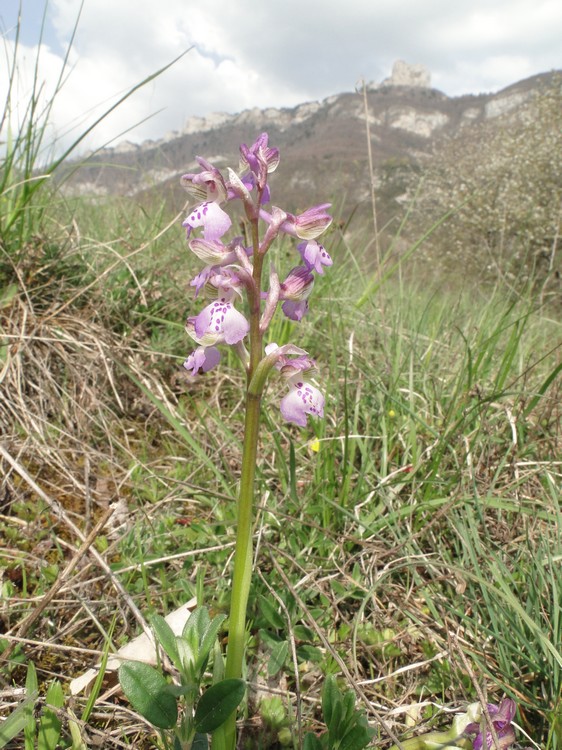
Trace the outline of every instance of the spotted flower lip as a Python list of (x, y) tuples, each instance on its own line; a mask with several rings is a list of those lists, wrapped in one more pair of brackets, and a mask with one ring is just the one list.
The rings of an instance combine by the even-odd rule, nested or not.
[(247, 335), (250, 326), (244, 315), (235, 309), (233, 303), (225, 296), (208, 305), (196, 316), (188, 318), (186, 325), (186, 331), (197, 343), (204, 347), (208, 347), (223, 343), (230, 344), (235, 344), (241, 341)]
[(221, 209), (217, 202), (211, 201), (206, 201), (195, 207), (181, 225), (187, 228), (189, 237), (192, 230), (203, 226), (203, 239), (210, 241), (220, 240), (232, 225), (232, 221), (226, 212)]
[(325, 400), (323, 394), (311, 384), (299, 379), (300, 375), (296, 375), (288, 381), (291, 383), (289, 392), (282, 400), (280, 404), (281, 413), (285, 420), (305, 428), (307, 422), (307, 416), (323, 417), (324, 413), (324, 404)]
[(323, 274), (323, 266), (331, 267), (334, 262), (323, 246), (314, 240), (310, 240), (297, 245), (297, 249), (301, 256), (303, 261), (310, 270), (314, 270), (321, 275)]

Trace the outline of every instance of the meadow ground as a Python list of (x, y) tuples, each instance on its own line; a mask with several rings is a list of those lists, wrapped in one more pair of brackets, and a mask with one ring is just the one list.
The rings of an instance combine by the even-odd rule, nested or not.
[[(310, 314), (300, 325), (278, 321), (270, 337), (280, 343), (290, 339), (314, 353), (319, 363), (318, 383), (326, 390), (326, 418), (302, 430), (284, 425), (278, 416), (276, 383), (269, 387), (261, 436), (255, 535), (255, 574), (250, 595), (247, 676), (251, 687), (242, 737), (248, 747), (298, 746), (298, 726), (320, 731), (319, 697), (325, 675), (336, 674), (354, 690), (382, 746), (389, 744), (387, 728), (401, 739), (451, 720), (448, 712), (486, 695), (495, 703), (504, 693), (517, 700), (521, 743), (559, 748), (561, 671), (560, 479), (562, 472), (560, 405), (560, 324), (553, 310), (539, 307), (530, 284), (517, 295), (501, 286), (448, 291), (445, 283), (402, 281), (400, 272), (371, 292), (361, 253), (369, 234), (356, 233), (352, 248), (338, 228), (327, 241), (336, 263), (317, 283)], [(194, 597), (215, 612), (227, 612), (242, 425), (242, 375), (233, 360), (193, 383), (180, 367), (190, 345), (182, 325), (192, 302), (186, 290), (194, 270), (179, 222), (145, 214), (125, 201), (103, 206), (51, 201), (33, 235), (2, 256), (0, 425), (2, 478), (1, 515), (3, 717), (18, 704), (30, 661), (38, 670), (39, 708), (53, 679), (61, 682), (65, 698), (59, 711), (67, 747), (72, 747), (69, 725), (79, 726), (86, 747), (151, 747), (155, 737), (121, 695), (111, 674), (95, 687), (95, 698), (67, 694), (70, 680), (98, 663), (105, 649), (119, 648), (139, 632), (138, 615), (165, 614)], [(5, 747), (21, 747), (21, 736)]]

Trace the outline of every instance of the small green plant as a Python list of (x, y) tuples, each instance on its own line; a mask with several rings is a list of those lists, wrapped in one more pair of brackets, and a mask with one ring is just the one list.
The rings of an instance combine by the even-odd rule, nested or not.
[(304, 737), (303, 750), (361, 750), (369, 745), (376, 732), (369, 726), (363, 711), (359, 710), (355, 707), (355, 694), (350, 689), (344, 693), (338, 688), (335, 676), (331, 675), (325, 679), (322, 697), (322, 712), (327, 731), (319, 737), (310, 732)]
[(39, 704), (39, 690), (36, 670), (34, 664), (30, 662), (27, 669), (26, 688), (26, 698), (0, 725), (0, 748), (4, 747), (12, 740), (23, 732), (23, 750), (56, 750), (59, 745), (61, 734), (62, 723), (57, 712), (64, 705), (64, 697), (62, 687), (58, 680), (53, 681), (50, 685), (45, 696), (44, 704), (36, 716), (36, 711)]
[(289, 717), (282, 699), (278, 695), (261, 699), (259, 710), (265, 726), (271, 732), (282, 747), (289, 747), (293, 745), (293, 734), (291, 730)]
[[(245, 691), (245, 682), (240, 679), (223, 679), (224, 667), (217, 637), (225, 619), (225, 615), (217, 615), (211, 620), (207, 608), (198, 608), (189, 617), (180, 636), (176, 636), (164, 618), (155, 614), (150, 620), (158, 643), (176, 670), (177, 680), (173, 683), (166, 679), (161, 671), (143, 662), (126, 662), (119, 668), (119, 679), (124, 692), (134, 708), (155, 727), (159, 730), (164, 747), (176, 750), (187, 750), (192, 747), (201, 750), (208, 747), (207, 733), (212, 733), (225, 722), (242, 701)], [(206, 668), (213, 661), (213, 681), (211, 686), (203, 689), (206, 680)]]

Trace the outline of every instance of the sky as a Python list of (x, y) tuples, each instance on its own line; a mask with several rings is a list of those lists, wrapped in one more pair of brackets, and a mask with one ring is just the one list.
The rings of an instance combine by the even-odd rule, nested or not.
[[(289, 107), (355, 89), (361, 80), (379, 82), (390, 75), (393, 62), (400, 59), (429, 68), (432, 86), (451, 96), (467, 93), (493, 92), (534, 74), (562, 68), (562, 1), (554, 0), (212, 0), (83, 0), (21, 0), (21, 17), (16, 69), (11, 97), (13, 128), (21, 118), (31, 90), (36, 62), (43, 102), (50, 100), (62, 73), (62, 85), (52, 103), (49, 135), (61, 150), (129, 89), (187, 51), (175, 64), (140, 90), (95, 129), (81, 147), (81, 151), (124, 140), (136, 142), (164, 137), (168, 132), (180, 130), (189, 116), (206, 116), (215, 112), (236, 113), (254, 107)], [(20, 0), (0, 0), (0, 118), (7, 95)]]

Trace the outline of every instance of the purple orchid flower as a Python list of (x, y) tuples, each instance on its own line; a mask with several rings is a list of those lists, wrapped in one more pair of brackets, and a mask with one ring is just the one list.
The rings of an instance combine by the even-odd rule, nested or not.
[(285, 420), (303, 427), (307, 425), (307, 415), (323, 417), (323, 413), (325, 400), (323, 394), (313, 385), (304, 381), (302, 377), (303, 373), (308, 372), (315, 369), (315, 363), (305, 351), (293, 345), (286, 345), (279, 347), (274, 342), (266, 346), (265, 350), (268, 357), (276, 357), (275, 366), (286, 379), (289, 385), (289, 392), (282, 400), (280, 406), (281, 412)]
[[(507, 748), (515, 742), (515, 732), (512, 723), (516, 710), (516, 705), (514, 701), (508, 698), (504, 698), (499, 705), (487, 704), (487, 709), (498, 739), (500, 748), (502, 749)], [(473, 739), (473, 750), (492, 750), (494, 743), (492, 735), (488, 728), (484, 728), (482, 723), (473, 722), (467, 725), (465, 732), (470, 735), (475, 735)]]
[(222, 343), (235, 344), (241, 341), (247, 334), (249, 330), (249, 323), (242, 313), (236, 310), (230, 298), (232, 295), (226, 295), (206, 306), (197, 316), (187, 318), (186, 329), (187, 333), (199, 344), (204, 347), (210, 347)]
[(314, 240), (310, 240), (297, 245), (297, 249), (308, 269), (314, 270), (321, 275), (323, 274), (323, 266), (331, 266), (333, 263), (332, 259), (323, 246)]
[[(315, 206), (296, 216), (288, 213), (286, 218), (280, 226), (279, 230), (294, 237), (305, 240), (313, 240), (321, 234), (329, 227), (334, 219), (324, 210), (332, 204), (326, 203)], [(261, 209), (259, 213), (260, 217), (269, 224), (273, 222), (273, 216), (268, 213), (265, 209)]]
[(275, 361), (274, 367), (282, 373), (286, 378), (290, 378), (296, 374), (310, 371), (316, 369), (316, 364), (314, 360), (308, 356), (306, 351), (292, 344), (286, 344), (280, 347), (273, 342), (266, 345), (265, 352), (268, 357), (274, 357)]
[(299, 266), (291, 270), (284, 282), (280, 284), (280, 291), (279, 298), (285, 301), (282, 306), (283, 313), (290, 319), (299, 322), (308, 311), (309, 307), (307, 299), (311, 293), (314, 282), (314, 278), (309, 269), (303, 266)]
[(290, 422), (302, 427), (306, 426), (307, 422), (307, 415), (323, 417), (325, 400), (323, 395), (319, 390), (309, 383), (302, 381), (299, 375), (295, 375), (294, 377), (289, 379), (290, 388), (289, 392), (282, 400), (280, 404), (281, 412), (286, 421)]
[(267, 175), (275, 170), (279, 163), (279, 149), (268, 147), (268, 134), (263, 132), (249, 148), (245, 143), (240, 146), (240, 164), (241, 170), (247, 167), (254, 176), (257, 186), (261, 191), (265, 188), (267, 181)]
[(182, 225), (187, 228), (188, 237), (193, 229), (203, 226), (203, 236), (205, 240), (213, 241), (218, 240), (226, 233), (232, 224), (231, 220), (227, 213), (221, 209), (217, 202), (211, 201), (207, 201), (195, 207), (189, 215), (184, 221)]
[(221, 267), (219, 264), (206, 267), (190, 281), (190, 285), (195, 287), (196, 291), (195, 296), (197, 297), (201, 291), (201, 289), (205, 289), (209, 297), (226, 296), (230, 299), (234, 299), (234, 294), (241, 296), (241, 288), (243, 284), (241, 277), (243, 273), (242, 269), (231, 266)]
[(226, 246), (219, 240), (210, 240), (199, 238), (195, 238), (189, 242), (189, 247), (195, 255), (210, 266), (222, 266), (235, 263), (238, 259), (235, 248), (242, 247), (244, 252), (250, 257), (252, 253), (252, 248), (247, 248), (242, 245), (242, 237), (237, 237)]
[(329, 227), (333, 220), (331, 216), (325, 212), (325, 209), (330, 207), (331, 204), (325, 203), (310, 208), (301, 214), (295, 216), (289, 214), (286, 222), (281, 226), (280, 230), (304, 240), (310, 240), (314, 239), (324, 232)]
[(201, 202), (208, 201), (221, 203), (227, 199), (227, 188), (223, 177), (220, 171), (202, 157), (197, 156), (196, 160), (203, 169), (199, 174), (189, 173), (182, 176), (181, 183), (185, 188)]
[(184, 361), (183, 367), (194, 377), (201, 373), (207, 372), (217, 366), (220, 360), (220, 351), (214, 347), (204, 347), (200, 346)]
[(314, 283), (314, 277), (307, 267), (299, 266), (292, 269), (280, 286), (280, 298), (283, 299), (297, 301), (303, 300), (308, 298), (312, 290)]

